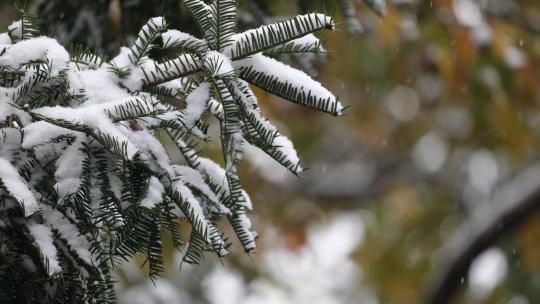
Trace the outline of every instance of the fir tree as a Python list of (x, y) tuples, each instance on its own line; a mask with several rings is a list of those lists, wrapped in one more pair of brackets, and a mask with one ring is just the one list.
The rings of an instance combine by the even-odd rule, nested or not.
[[(221, 257), (227, 255), (228, 239), (215, 223), (222, 218), (229, 221), (246, 252), (254, 251), (256, 237), (248, 217), (252, 207), (249, 197), (242, 188), (237, 168), (245, 145), (255, 145), (296, 175), (303, 171), (291, 142), (276, 129), (262, 114), (250, 85), (256, 86), (290, 101), (338, 116), (342, 114), (343, 108), (334, 95), (304, 73), (271, 58), (282, 53), (318, 53), (324, 51), (321, 42), (311, 33), (335, 27), (331, 17), (312, 13), (237, 34), (237, 6), (235, 0), (216, 0), (209, 4), (201, 0), (185, 0), (185, 4), (202, 33), (201, 39), (168, 27), (167, 22), (162, 17), (152, 18), (143, 26), (132, 46), (123, 48), (112, 60), (83, 46), (64, 47), (55, 40), (40, 35), (35, 18), (23, 12), (21, 20), (13, 23), (0, 39), (0, 299), (13, 303), (53, 302), (58, 303), (106, 303), (115, 301), (112, 274), (114, 265), (138, 254), (145, 254), (151, 278), (163, 271), (161, 238), (163, 230), (168, 230), (177, 248), (185, 248), (184, 262), (198, 264), (207, 250)], [(198, 146), (210, 140), (207, 132), (209, 115), (218, 119), (224, 167), (200, 155)], [(179, 219), (191, 223), (191, 235), (187, 246), (181, 247)], [(175, 164), (163, 142), (172, 142), (185, 159), (184, 165)], [(166, 52), (169, 58), (154, 57), (154, 51)]]

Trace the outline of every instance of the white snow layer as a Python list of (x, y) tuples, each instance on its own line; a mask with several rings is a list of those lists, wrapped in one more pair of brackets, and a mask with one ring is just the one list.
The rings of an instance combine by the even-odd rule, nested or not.
[(0, 56), (0, 66), (5, 66), (13, 68), (18, 68), (23, 64), (46, 57), (51, 65), (51, 76), (56, 76), (64, 68), (65, 68), (70, 58), (68, 52), (54, 39), (43, 37), (39, 37), (33, 39), (21, 41), (9, 47), (5, 53)]
[(201, 84), (187, 96), (186, 100), (185, 119), (185, 123), (187, 128), (192, 128), (198, 120), (199, 120), (206, 109), (206, 105), (210, 97), (210, 85), (206, 82)]
[(288, 159), (292, 162), (296, 164), (299, 163), (299, 158), (297, 152), (294, 147), (292, 142), (286, 137), (282, 135), (279, 136), (274, 139), (274, 144), (279, 151), (286, 155)]
[(127, 157), (131, 159), (138, 150), (114, 124), (107, 115), (106, 110), (128, 103), (131, 99), (126, 99), (79, 108), (70, 108), (58, 106), (52, 107), (45, 107), (34, 110), (35, 113), (39, 114), (52, 119), (60, 119), (87, 126), (89, 127), (98, 134), (102, 134), (113, 138), (119, 142), (126, 144)]
[(12, 43), (11, 39), (9, 35), (10, 34), (4, 33), (0, 33), (0, 45), (7, 45)]
[(81, 183), (82, 165), (85, 154), (84, 152), (80, 150), (82, 147), (82, 141), (79, 137), (73, 144), (67, 147), (57, 160), (56, 165), (57, 169), (55, 173), (56, 182), (55, 187), (60, 198), (63, 198), (69, 194), (74, 193), (79, 190)]
[(19, 20), (12, 22), (8, 27), (8, 31), (15, 37), (22, 37), (22, 21), (20, 20)]
[(82, 235), (80, 233), (76, 226), (70, 223), (70, 221), (66, 218), (59, 212), (47, 206), (44, 206), (43, 209), (44, 218), (49, 225), (58, 231), (61, 235), (67, 242), (69, 246), (73, 249), (82, 260), (89, 265), (92, 265), (94, 263), (95, 259), (90, 252), (90, 244), (86, 238)]
[(329, 101), (324, 107), (319, 108), (328, 112), (335, 112), (339, 115), (341, 115), (343, 110), (343, 106), (332, 93), (323, 87), (321, 83), (313, 79), (305, 73), (289, 66), (272, 58), (267, 57), (261, 54), (257, 54), (247, 58), (233, 62), (233, 66), (239, 69), (246, 69), (251, 68), (252, 70), (265, 75), (270, 75), (278, 79), (278, 81), (289, 84), (293, 87), (298, 89), (298, 94), (302, 93), (306, 95), (316, 96), (320, 99)]
[(219, 204), (219, 200), (215, 193), (210, 189), (208, 185), (204, 180), (199, 171), (187, 166), (183, 166), (175, 165), (174, 170), (180, 175), (183, 182), (196, 188), (208, 199), (214, 203)]
[(75, 91), (84, 89), (84, 93), (88, 98), (84, 105), (99, 103), (109, 102), (113, 100), (125, 99), (131, 97), (126, 90), (120, 88), (116, 83), (116, 76), (104, 69), (99, 69), (97, 70), (91, 70), (81, 71), (78, 73), (70, 73), (70, 87), (74, 89)]
[(231, 61), (228, 57), (221, 53), (216, 51), (211, 51), (206, 54), (205, 62), (204, 63), (205, 67), (211, 71), (216, 75), (222, 76), (235, 72)]
[(156, 177), (152, 176), (149, 181), (148, 191), (145, 197), (141, 202), (141, 206), (145, 207), (150, 209), (153, 208), (159, 203), (163, 200), (163, 196), (164, 190), (163, 186), (160, 181)]
[(52, 236), (52, 232), (50, 228), (44, 225), (40, 224), (29, 224), (28, 227), (32, 236), (35, 240), (42, 254), (47, 261), (49, 273), (49, 275), (62, 271), (59, 263), (57, 257), (57, 251), (54, 245)]
[[(220, 238), (216, 239), (212, 239), (210, 233), (214, 227), (206, 218), (202, 207), (189, 188), (179, 181), (175, 181), (170, 184), (174, 191), (176, 191), (187, 205), (189, 210), (183, 210), (189, 218), (195, 229), (196, 228), (202, 228), (203, 230), (198, 232), (201, 236), (205, 238), (206, 242), (212, 245), (212, 247), (219, 246), (220, 250), (219, 254), (222, 256), (226, 255), (228, 253), (224, 247), (224, 241)], [(219, 244), (214, 244), (216, 240)]]
[[(313, 34), (309, 34), (291, 41), (287, 44), (289, 44), (293, 45), (295, 49), (304, 50), (308, 49), (313, 50), (319, 52), (325, 52), (325, 50), (320, 40)], [(279, 49), (280, 47), (279, 46), (274, 49)]]
[(23, 127), (24, 135), (22, 146), (24, 148), (29, 149), (35, 146), (48, 142), (53, 139), (63, 135), (73, 135), (76, 133), (74, 131), (57, 126), (44, 121), (38, 121)]
[(16, 168), (12, 166), (10, 162), (0, 157), (0, 180), (3, 184), (6, 189), (22, 206), (24, 208), (25, 216), (29, 216), (38, 211), (38, 204), (34, 196), (30, 190), (24, 182), (18, 173)]
[(189, 34), (173, 29), (167, 31), (162, 34), (163, 43), (164, 47), (172, 47), (177, 46), (193, 48), (197, 49), (204, 47), (207, 43), (206, 41), (197, 38)]

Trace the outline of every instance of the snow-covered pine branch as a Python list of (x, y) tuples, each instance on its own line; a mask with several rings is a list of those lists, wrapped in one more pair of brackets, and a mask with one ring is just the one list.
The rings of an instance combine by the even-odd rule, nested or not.
[[(248, 216), (252, 209), (251, 199), (242, 188), (237, 164), (242, 158), (244, 145), (255, 145), (295, 174), (303, 172), (299, 159), (291, 141), (281, 134), (264, 116), (249, 84), (253, 84), (293, 102), (335, 115), (341, 115), (343, 108), (334, 95), (304, 73), (264, 55), (323, 51), (321, 42), (313, 35), (315, 31), (334, 28), (332, 18), (319, 14), (311, 14), (241, 33), (236, 33), (236, 0), (213, 1), (211, 5), (199, 0), (185, 0), (185, 4), (202, 31), (201, 39), (167, 27), (167, 22), (161, 17), (152, 18), (141, 30), (132, 46), (123, 48), (118, 55), (110, 60), (83, 46), (63, 47), (52, 38), (40, 37), (34, 19), (24, 12), (22, 21), (13, 22), (8, 33), (0, 34), (0, 159), (0, 272), (3, 276), (22, 276), (26, 281), (0, 282), (0, 296), (7, 295), (19, 299), (46, 299), (53, 302), (93, 302), (106, 303), (114, 301), (111, 273), (115, 263), (141, 253), (146, 256), (151, 277), (159, 274), (164, 269), (161, 254), (161, 230), (171, 230), (174, 245), (181, 245), (178, 220), (191, 223), (191, 237), (184, 249), (184, 262), (199, 263), (207, 249), (221, 257), (227, 254), (228, 239), (215, 223), (221, 219), (229, 221), (246, 252), (254, 251), (256, 236)], [(199, 156), (196, 145), (208, 139), (206, 117), (215, 116), (220, 124), (224, 169), (209, 159)], [(159, 140), (167, 135), (184, 157), (185, 165), (174, 164), (170, 156), (172, 151)], [(154, 48), (167, 49), (175, 55), (164, 62), (150, 56)], [(21, 291), (31, 285), (27, 294)]]

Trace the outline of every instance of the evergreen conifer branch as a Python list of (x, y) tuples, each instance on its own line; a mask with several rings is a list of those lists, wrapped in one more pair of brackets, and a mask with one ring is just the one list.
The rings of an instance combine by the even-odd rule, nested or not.
[[(0, 219), (5, 225), (0, 228), (0, 240), (7, 242), (0, 257), (7, 266), (0, 266), (1, 276), (24, 276), (34, 292), (25, 295), (19, 282), (7, 283), (0, 279), (0, 295), (23, 302), (38, 299), (57, 303), (88, 302), (111, 303), (115, 301), (112, 274), (114, 265), (138, 254), (145, 254), (150, 276), (154, 278), (163, 271), (161, 233), (163, 229), (171, 231), (175, 247), (184, 252), (184, 262), (196, 264), (201, 262), (207, 250), (221, 257), (227, 254), (231, 238), (218, 228), (216, 220), (227, 219), (245, 252), (252, 252), (256, 247), (256, 233), (252, 230), (249, 214), (253, 208), (250, 198), (242, 188), (237, 164), (242, 158), (245, 145), (254, 144), (296, 175), (301, 172), (298, 156), (291, 143), (263, 116), (249, 82), (288, 100), (336, 115), (341, 115), (342, 106), (332, 94), (304, 73), (262, 55), (323, 51), (321, 42), (311, 33), (319, 30), (333, 28), (332, 18), (318, 14), (310, 14), (243, 33), (236, 33), (237, 5), (234, 0), (218, 0), (208, 4), (199, 0), (186, 0), (184, 3), (201, 29), (202, 39), (174, 30), (168, 30), (164, 18), (152, 18), (140, 31), (133, 45), (111, 59), (83, 46), (62, 47), (53, 39), (39, 36), (35, 19), (26, 13), (8, 28), (10, 43), (2, 46), (0, 59), (0, 128), (4, 141), (0, 148)], [(214, 115), (220, 124), (224, 169), (209, 158), (200, 157), (197, 144), (208, 140), (206, 117)], [(159, 139), (161, 133), (170, 137), (185, 159), (185, 165), (174, 164), (169, 155), (171, 151)], [(171, 59), (160, 61), (149, 56), (154, 48), (166, 49), (175, 55)], [(186, 221), (191, 225), (190, 240), (181, 240), (179, 221)]]

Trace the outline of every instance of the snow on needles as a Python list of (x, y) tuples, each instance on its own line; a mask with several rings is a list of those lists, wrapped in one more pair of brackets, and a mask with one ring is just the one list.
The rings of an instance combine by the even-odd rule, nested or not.
[[(297, 164), (300, 161), (297, 152), (294, 147), (292, 141), (288, 138), (286, 136), (280, 135), (275, 138), (273, 144), (274, 142), (275, 147), (284, 154), (287, 155), (288, 159), (293, 163)], [(298, 172), (299, 172), (303, 171), (302, 170), (299, 166)]]
[(25, 40), (10, 46), (4, 54), (0, 56), (0, 66), (5, 66), (13, 68), (18, 68), (22, 65), (31, 61), (45, 58), (45, 55), (51, 66), (51, 76), (56, 76), (63, 69), (64, 69), (69, 61), (69, 55), (66, 50), (53, 39), (45, 37), (39, 37), (29, 40)]
[[(19, 203), (25, 212), (21, 219), (27, 226), (51, 274), (77, 268), (82, 261), (99, 272), (96, 265), (110, 265), (101, 257), (107, 255), (99, 245), (122, 239), (119, 255), (129, 256), (146, 247), (154, 251), (160, 242), (159, 231), (179, 218), (187, 218), (192, 225), (194, 236), (205, 239), (204, 247), (192, 240), (185, 255), (196, 264), (199, 253), (190, 252), (210, 246), (220, 257), (226, 254), (224, 235), (213, 223), (220, 218), (228, 219), (246, 251), (254, 250), (256, 233), (252, 231), (248, 215), (252, 208), (251, 200), (240, 184), (237, 162), (241, 160), (245, 143), (252, 143), (295, 174), (301, 171), (298, 155), (289, 139), (281, 135), (260, 110), (250, 84), (297, 103), (339, 116), (343, 108), (335, 96), (307, 74), (261, 54), (296, 52), (316, 53), (323, 50), (321, 42), (311, 33), (335, 27), (331, 18), (322, 14), (307, 14), (236, 35), (233, 23), (235, 4), (229, 0), (230, 5), (216, 6), (217, 15), (232, 16), (218, 32), (205, 29), (204, 40), (176, 30), (170, 30), (162, 17), (151, 18), (142, 28), (132, 46), (121, 48), (119, 54), (110, 61), (91, 51), (77, 50), (70, 54), (54, 39), (37, 36), (37, 29), (25, 27), (32, 22), (31, 18), (11, 24), (9, 33), (0, 34), (0, 67), (16, 79), (10, 84), (0, 86), (0, 132), (8, 137), (0, 146), (0, 194), (11, 197), (9, 209)], [(200, 157), (196, 146), (201, 141), (209, 141), (206, 111), (219, 119), (225, 169), (208, 158)], [(148, 54), (161, 42), (177, 55), (159, 62)], [(193, 15), (198, 23), (217, 27), (214, 13)], [(136, 225), (128, 234), (134, 233), (133, 242), (124, 240), (124, 223)], [(182, 154), (187, 165), (175, 164), (173, 154)], [(90, 272), (85, 270), (76, 277), (83, 282)], [(171, 212), (166, 224), (161, 212)], [(161, 268), (150, 262), (151, 272)]]
[(75, 133), (68, 129), (60, 127), (44, 121), (38, 121), (23, 127), (24, 135), (22, 146), (24, 148), (29, 149), (37, 145), (40, 145), (60, 136), (67, 135), (72, 135)]
[(178, 47), (197, 51), (201, 50), (207, 46), (207, 41), (199, 39), (189, 34), (175, 30), (168, 30), (162, 34), (163, 41), (164, 47)]
[(152, 176), (150, 179), (148, 189), (147, 195), (145, 197), (141, 202), (141, 206), (143, 206), (150, 209), (154, 208), (158, 203), (162, 201), (163, 197), (164, 190), (163, 186), (160, 182), (156, 177)]
[(72, 193), (76, 192), (80, 188), (81, 182), (80, 178), (82, 169), (82, 162), (85, 157), (85, 154), (82, 150), (82, 141), (80, 136), (73, 144), (67, 147), (65, 152), (57, 159), (56, 164), (57, 168), (55, 175), (57, 182), (55, 185), (59, 196), (62, 198)]
[(47, 261), (49, 273), (51, 275), (62, 270), (58, 261), (57, 256), (57, 252), (56, 248), (53, 243), (52, 232), (50, 228), (42, 224), (32, 224), (28, 226), (28, 227), (38, 246), (41, 252)]
[(36, 200), (34, 196), (30, 190), (23, 181), (19, 175), (16, 168), (3, 158), (0, 157), (0, 181), (6, 189), (22, 206), (27, 217), (33, 214), (38, 211), (38, 205)]
[[(323, 14), (311, 13), (310, 14), (300, 15), (293, 19), (262, 26), (258, 28), (252, 29), (233, 35), (233, 44), (224, 51), (231, 58), (243, 57), (247, 51), (247, 55), (254, 54), (253, 50), (258, 49), (263, 52), (262, 48), (269, 48), (278, 47), (290, 39), (299, 39), (310, 34), (312, 31), (323, 29), (334, 29), (335, 25), (332, 18)], [(269, 37), (268, 43), (261, 40), (262, 37)], [(275, 33), (281, 33), (278, 35)]]
[(53, 228), (63, 235), (65, 239), (72, 249), (76, 251), (78, 255), (83, 261), (89, 265), (93, 264), (96, 259), (90, 251), (90, 244), (86, 238), (82, 235), (80, 235), (78, 229), (64, 216), (59, 212), (47, 206), (43, 206), (43, 212), (45, 221)]
[(193, 90), (186, 98), (186, 107), (185, 112), (186, 114), (185, 119), (185, 123), (188, 128), (192, 128), (198, 120), (199, 120), (206, 109), (206, 105), (210, 97), (210, 85), (207, 83), (201, 83), (198, 87)]
[(234, 69), (232, 65), (231, 61), (228, 57), (221, 53), (216, 51), (209, 51), (206, 55), (204, 66), (212, 73), (217, 76), (225, 76), (234, 73)]
[(307, 104), (305, 105), (315, 107), (326, 112), (342, 115), (344, 108), (334, 95), (329, 91), (323, 87), (321, 83), (313, 79), (305, 73), (289, 66), (272, 58), (257, 54), (247, 58), (232, 62), (237, 69), (249, 70), (260, 75), (267, 75), (282, 83), (287, 84), (297, 90), (297, 97), (304, 96), (312, 96), (319, 100), (326, 101), (324, 105)]
[(125, 143), (127, 157), (130, 159), (140, 150), (132, 144), (124, 134), (122, 134), (108, 116), (106, 110), (112, 109), (116, 106), (120, 106), (130, 101), (128, 100), (118, 100), (100, 104), (78, 108), (70, 108), (58, 106), (52, 107), (43, 107), (32, 111), (35, 113), (51, 119), (62, 120), (81, 125), (90, 127), (95, 132), (103, 134), (111, 137), (122, 143)]

